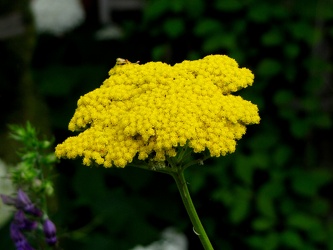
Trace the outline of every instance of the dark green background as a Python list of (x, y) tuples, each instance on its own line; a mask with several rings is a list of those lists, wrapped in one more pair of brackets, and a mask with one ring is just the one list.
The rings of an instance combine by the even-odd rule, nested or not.
[[(93, 36), (99, 27), (93, 3), (85, 23), (71, 33), (58, 37), (43, 34), (37, 37), (31, 63), (32, 81), (48, 108), (48, 116), (35, 120), (34, 127), (49, 125), (49, 130), (58, 143), (73, 134), (67, 131), (67, 125), (74, 112), (78, 98), (102, 84), (117, 57), (143, 62), (160, 60), (172, 64), (188, 59), (197, 59), (209, 54), (225, 54), (236, 59), (241, 66), (251, 69), (255, 75), (254, 85), (237, 93), (245, 99), (250, 100), (259, 106), (261, 121), (259, 125), (249, 126), (247, 133), (238, 143), (236, 153), (207, 161), (204, 166), (195, 166), (186, 171), (190, 191), (199, 214), (215, 249), (291, 249), (308, 250), (333, 249), (332, 121), (333, 99), (332, 67), (333, 39), (333, 1), (329, 1), (216, 0), (212, 1), (196, 0), (149, 0), (142, 11), (119, 11), (112, 14), (114, 21), (123, 28), (124, 35), (123, 39), (98, 41)], [(64, 249), (128, 250), (138, 244), (147, 244), (159, 238), (159, 232), (168, 227), (174, 227), (185, 233), (189, 240), (189, 249), (203, 249), (194, 233), (172, 177), (131, 168), (119, 169), (89, 168), (81, 165), (81, 161), (62, 160), (56, 167), (57, 173), (56, 199), (52, 202), (51, 215), (57, 225), (60, 238), (60, 246)], [(13, 249), (9, 239), (8, 225), (0, 230), (0, 249)]]

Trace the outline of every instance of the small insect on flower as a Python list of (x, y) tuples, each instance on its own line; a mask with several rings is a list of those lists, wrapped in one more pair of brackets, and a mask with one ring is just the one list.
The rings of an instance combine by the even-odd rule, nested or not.
[[(121, 65), (130, 64), (131, 63), (128, 59), (118, 58), (116, 60), (116, 65)], [(138, 64), (140, 61), (135, 62)]]

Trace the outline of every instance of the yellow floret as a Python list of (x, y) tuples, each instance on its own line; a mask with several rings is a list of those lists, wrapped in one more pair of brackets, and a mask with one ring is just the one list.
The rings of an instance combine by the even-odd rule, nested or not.
[(257, 106), (230, 93), (252, 85), (254, 77), (250, 70), (243, 68), (239, 68), (235, 60), (224, 55), (210, 55), (202, 59), (193, 61), (184, 61), (173, 66), (159, 62), (151, 62), (141, 65), (122, 59), (125, 63), (119, 63), (108, 72), (110, 76), (100, 87), (81, 97), (78, 101), (75, 113), (69, 124), (69, 129), (83, 131), (78, 135), (67, 139), (56, 147), (56, 156), (68, 158), (83, 157), (83, 164), (88, 165), (94, 162), (105, 167), (117, 166), (124, 167), (135, 159), (144, 160), (165, 161), (166, 157), (176, 157), (178, 148), (187, 145), (197, 154), (208, 149), (211, 156), (217, 157), (235, 151), (236, 141), (244, 135), (246, 130), (246, 125), (259, 123), (260, 119)]

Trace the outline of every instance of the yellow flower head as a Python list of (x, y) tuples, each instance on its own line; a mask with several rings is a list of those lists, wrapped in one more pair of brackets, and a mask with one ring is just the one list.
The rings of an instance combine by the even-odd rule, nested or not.
[(141, 65), (118, 58), (116, 66), (109, 71), (110, 77), (98, 88), (80, 98), (74, 115), (69, 124), (69, 130), (74, 131), (83, 131), (76, 136), (68, 138), (56, 147), (56, 156), (68, 158), (83, 157), (83, 163), (88, 166), (93, 162), (106, 167), (116, 166), (124, 167), (136, 157), (140, 160), (151, 159), (158, 162), (165, 161), (166, 157), (174, 157), (177, 152), (177, 147), (187, 144), (196, 154), (208, 149), (211, 156), (217, 157), (235, 151), (236, 141), (244, 135), (248, 124), (258, 124), (260, 120), (257, 106), (231, 93), (252, 84), (254, 77), (250, 70), (243, 68), (239, 68), (236, 61), (224, 55), (211, 55), (199, 60), (182, 62), (173, 66), (159, 62), (151, 62)]

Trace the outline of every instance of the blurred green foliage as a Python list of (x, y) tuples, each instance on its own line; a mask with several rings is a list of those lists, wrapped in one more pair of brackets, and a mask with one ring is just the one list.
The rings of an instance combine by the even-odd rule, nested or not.
[[(246, 66), (253, 70), (256, 78), (253, 87), (243, 90), (240, 94), (258, 104), (262, 119), (260, 126), (250, 127), (247, 135), (239, 143), (237, 153), (207, 163), (204, 171), (190, 169), (187, 174), (191, 189), (199, 199), (206, 199), (204, 217), (208, 217), (206, 226), (216, 245), (216, 249), (299, 249), (333, 249), (332, 212), (332, 197), (329, 190), (332, 185), (332, 157), (329, 149), (332, 136), (332, 90), (332, 29), (329, 25), (333, 20), (332, 2), (324, 1), (230, 1), (223, 0), (207, 1), (194, 1), (193, 5), (183, 1), (151, 0), (145, 10), (145, 25), (154, 39), (162, 42), (153, 47), (152, 55), (155, 60), (161, 59), (182, 60), (178, 57), (193, 59), (200, 58), (208, 54), (223, 53), (235, 58), (241, 66)], [(178, 24), (177, 29), (167, 28), (175, 19)]]
[[(140, 18), (132, 21), (130, 15), (118, 19), (125, 29), (125, 39), (116, 41), (97, 41), (88, 37), (95, 28), (87, 24), (64, 38), (39, 37), (34, 64), (35, 80), (50, 109), (52, 128), (59, 143), (72, 134), (67, 131), (67, 125), (75, 109), (79, 96), (99, 86), (107, 76), (107, 72), (114, 64), (117, 57), (127, 58), (132, 61), (161, 60), (172, 64), (187, 59), (197, 59), (209, 54), (226, 54), (236, 59), (241, 67), (248, 67), (255, 75), (254, 85), (237, 93), (246, 99), (258, 104), (262, 120), (260, 125), (250, 126), (245, 136), (238, 144), (236, 153), (221, 158), (208, 160), (205, 165), (192, 167), (185, 172), (199, 214), (215, 249), (296, 249), (302, 250), (333, 249), (332, 190), (332, 172), (333, 158), (332, 149), (332, 75), (333, 13), (332, 2), (328, 0), (308, 1), (289, 1), (177, 0), (148, 0)], [(190, 244), (189, 249), (201, 249), (200, 243), (194, 234), (173, 180), (167, 176), (133, 169), (107, 169), (82, 167), (79, 161), (63, 161), (58, 165), (59, 173), (57, 191), (59, 202), (59, 211), (53, 216), (58, 224), (61, 243), (64, 249), (129, 249), (137, 244), (146, 244), (157, 239), (160, 232), (166, 227), (173, 226), (186, 233)], [(5, 229), (0, 229), (0, 243), (3, 237)]]

